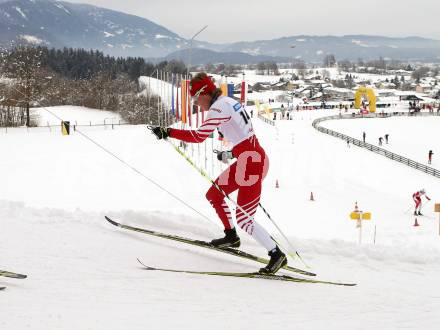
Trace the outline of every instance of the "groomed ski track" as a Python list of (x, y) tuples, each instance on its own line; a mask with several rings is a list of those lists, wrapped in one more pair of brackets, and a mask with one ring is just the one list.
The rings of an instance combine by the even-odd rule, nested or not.
[[(0, 277), (0, 286), (8, 287), (0, 295), (0, 329), (143, 329), (147, 327), (169, 329), (357, 329), (435, 329), (440, 325), (438, 283), (440, 259), (437, 220), (420, 218), (421, 227), (413, 227), (414, 218), (404, 212), (411, 204), (410, 193), (424, 187), (432, 198), (440, 195), (437, 179), (357, 148), (347, 148), (345, 142), (317, 132), (310, 124), (320, 112), (299, 112), (294, 121), (278, 123), (280, 146), (276, 147), (276, 129), (255, 120), (255, 128), (271, 159), (271, 167), (264, 184), (263, 199), (269, 211), (321, 279), (357, 283), (357, 287), (342, 287), (187, 275), (184, 280), (175, 274), (146, 272), (137, 264), (136, 257), (157, 267), (234, 272), (254, 272), (258, 265), (228, 255), (123, 231), (111, 226), (103, 220), (105, 213), (117, 219), (128, 219), (128, 224), (201, 239), (214, 238), (221, 234), (221, 229), (203, 194), (209, 186), (175, 151), (151, 137), (142, 126), (126, 126), (114, 129), (90, 128), (86, 133), (190, 202), (208, 216), (211, 222), (201, 219), (101, 152), (78, 135), (63, 137), (57, 132), (11, 130), (6, 134), (0, 133), (1, 163), (0, 216), (1, 220), (0, 241), (1, 256), (0, 269), (8, 269), (29, 275), (25, 281)], [(372, 212), (373, 220), (364, 226), (362, 247), (357, 244), (358, 232), (347, 216), (353, 209), (355, 200), (363, 210)], [(240, 232), (245, 250), (262, 256), (265, 252), (244, 234)], [(372, 242), (375, 225), (377, 230), (376, 245)], [(395, 126), (391, 138), (398, 138)], [(308, 201), (312, 190), (315, 202)], [(274, 189), (276, 178), (281, 188)]]

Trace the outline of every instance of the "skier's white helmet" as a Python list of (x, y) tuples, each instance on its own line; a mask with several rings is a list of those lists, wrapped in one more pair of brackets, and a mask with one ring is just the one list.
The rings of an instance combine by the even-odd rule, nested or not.
[(425, 194), (425, 189), (422, 188), (420, 191), (421, 194)]

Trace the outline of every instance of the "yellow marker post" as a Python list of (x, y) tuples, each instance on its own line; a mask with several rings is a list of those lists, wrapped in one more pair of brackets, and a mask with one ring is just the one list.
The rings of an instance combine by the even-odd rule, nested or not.
[(440, 234), (440, 204), (436, 203), (434, 209), (435, 212), (439, 213), (439, 236)]
[(371, 220), (371, 213), (369, 212), (358, 211), (350, 212), (350, 219), (353, 220), (357, 220), (356, 227), (359, 228), (359, 244), (361, 244), (362, 240), (362, 220)]

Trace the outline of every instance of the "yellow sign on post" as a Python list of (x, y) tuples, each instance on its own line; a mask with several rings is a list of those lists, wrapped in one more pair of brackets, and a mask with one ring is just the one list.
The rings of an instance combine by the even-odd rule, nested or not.
[(440, 234), (440, 204), (436, 203), (434, 209), (435, 212), (439, 213), (439, 236)]
[(61, 122), (62, 134), (65, 135), (70, 135), (70, 122), (68, 121), (63, 121)]
[(353, 212), (350, 214), (350, 218), (353, 220), (360, 220), (358, 219), (365, 220), (371, 220), (371, 213), (369, 212)]
[(371, 220), (371, 213), (369, 212), (363, 212), (358, 210), (357, 207), (357, 202), (356, 204), (355, 211), (351, 212), (350, 215), (350, 219), (352, 220), (356, 220), (357, 222), (356, 227), (359, 228), (359, 244), (361, 244), (362, 240), (362, 220)]

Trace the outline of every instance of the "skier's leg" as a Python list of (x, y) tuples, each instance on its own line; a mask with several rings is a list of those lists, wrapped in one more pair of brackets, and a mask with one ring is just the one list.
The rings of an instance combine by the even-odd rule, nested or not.
[(261, 192), (262, 182), (268, 170), (268, 161), (263, 149), (257, 145), (255, 150), (242, 152), (239, 156), (234, 169), (234, 181), (238, 189), (237, 200), (236, 217), (237, 225), (249, 234), (263, 246), (270, 251), (276, 246), (270, 236), (261, 226), (255, 225), (254, 220), (254, 215), (259, 204)]
[(238, 186), (234, 179), (236, 167), (236, 162), (230, 166), (230, 167), (220, 174), (220, 176), (214, 182), (222, 189), (224, 193), (221, 192), (213, 185), (209, 189), (206, 194), (206, 198), (211, 204), (222, 222), (226, 230), (234, 228), (234, 224), (232, 220), (231, 212), (225, 200), (225, 194), (229, 194), (236, 190), (237, 190)]
[[(416, 214), (420, 213), (421, 204), (421, 200), (422, 199), (418, 198), (416, 200), (415, 214)], [(418, 213), (417, 212), (418, 209)]]
[(234, 247), (236, 248), (240, 246), (240, 239), (236, 232), (232, 219), (231, 212), (225, 200), (225, 194), (229, 194), (237, 189), (233, 175), (235, 175), (236, 163), (234, 163), (216, 179), (215, 183), (223, 190), (221, 191), (214, 185), (212, 185), (206, 194), (206, 197), (213, 207), (218, 215), (224, 226), (224, 230), (225, 236), (221, 238), (212, 240), (210, 243), (217, 247)]
[(279, 248), (266, 230), (254, 220), (254, 216), (259, 203), (261, 190), (261, 180), (259, 183), (250, 187), (241, 187), (238, 191), (238, 203), (245, 212), (237, 208), (236, 215), (237, 213), (237, 224), (250, 235), (259, 243), (267, 249), (270, 259), (267, 265), (259, 270), (261, 273), (270, 274), (274, 274), (282, 267), (287, 264), (287, 257)]
[(419, 202), (419, 208), (418, 215), (422, 215), (421, 211), (422, 205), (422, 201), (420, 197)]
[(237, 208), (236, 213), (237, 225), (251, 236), (269, 251), (273, 250), (276, 246), (275, 242), (271, 238), (265, 229), (260, 225), (254, 221), (254, 216), (260, 200), (261, 188), (261, 180), (260, 182), (249, 187), (241, 187), (238, 191), (237, 203), (241, 208)]
[[(260, 200), (262, 181), (267, 173), (268, 165), (268, 161), (263, 151), (260, 152), (260, 161), (254, 162), (247, 162), (244, 171), (239, 159), (238, 163), (237, 172), (243, 171), (241, 176), (237, 173), (236, 180), (239, 184), (237, 200), (238, 206), (236, 212), (237, 224), (245, 231), (249, 234), (259, 243), (267, 249), (270, 257), (269, 263), (264, 267), (260, 269), (260, 272), (268, 274), (276, 273), (280, 268), (287, 264), (287, 257), (279, 248), (266, 230), (254, 220), (254, 216)], [(257, 156), (254, 160), (259, 158)]]

